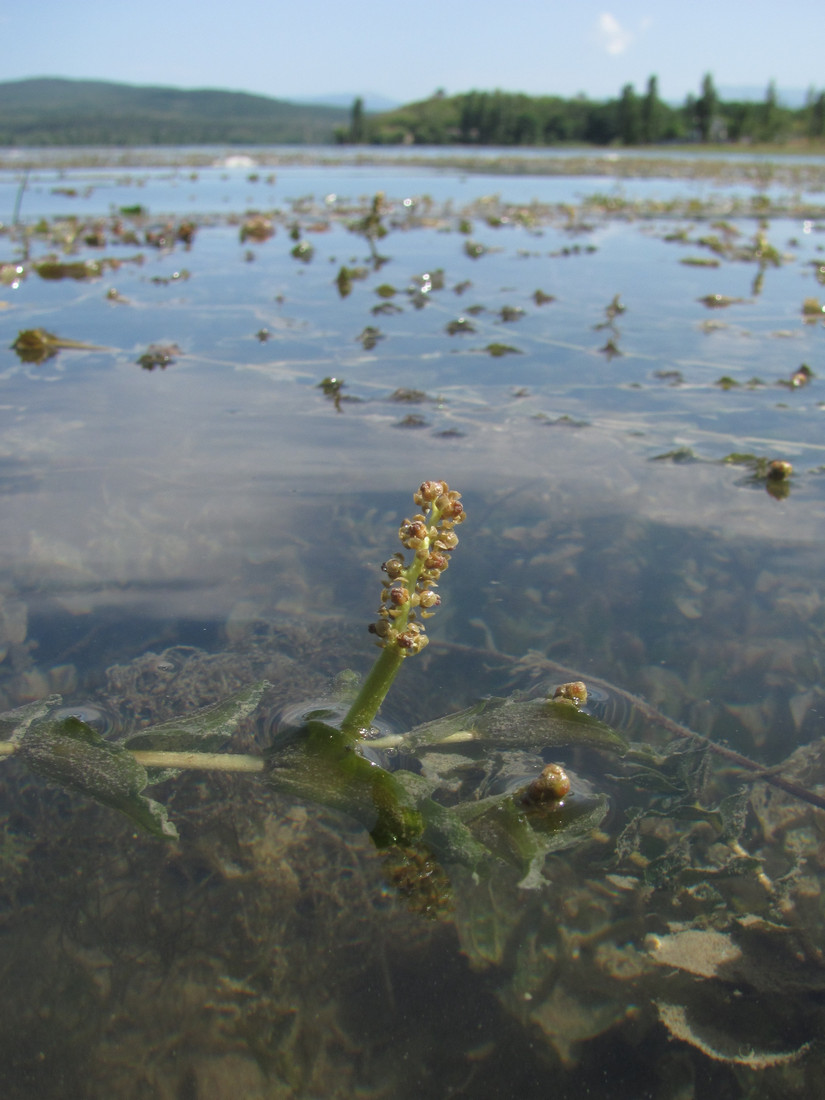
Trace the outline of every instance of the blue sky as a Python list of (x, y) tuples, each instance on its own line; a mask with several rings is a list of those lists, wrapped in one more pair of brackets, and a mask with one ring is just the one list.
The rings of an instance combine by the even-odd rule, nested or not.
[(543, 0), (412, 0), (390, 3), (371, 0), (143, 0), (136, 4), (97, 0), (0, 0), (0, 81), (47, 75), (113, 80), (131, 83), (242, 90), (284, 98), (306, 98), (332, 93), (376, 92), (401, 102), (428, 97), (437, 87), (453, 93), (479, 88), (571, 96), (581, 92), (598, 99), (616, 96), (628, 81), (642, 91), (649, 75), (658, 74), (661, 97), (680, 102), (689, 91), (697, 92), (703, 73), (711, 71), (717, 86), (766, 85), (772, 78), (780, 88), (825, 88), (825, 3), (821, 0), (691, 0), (675, 3), (664, 0)]

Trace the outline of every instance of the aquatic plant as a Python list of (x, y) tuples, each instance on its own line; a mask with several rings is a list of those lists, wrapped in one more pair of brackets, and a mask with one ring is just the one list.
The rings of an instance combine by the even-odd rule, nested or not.
[(62, 349), (93, 350), (105, 350), (96, 345), (62, 338), (41, 328), (20, 331), (11, 346), (22, 362), (41, 363), (57, 355), (58, 351)]
[[(14, 754), (36, 774), (120, 811), (160, 838), (178, 836), (164, 806), (144, 793), (146, 787), (169, 777), (171, 768), (261, 773), (271, 789), (342, 811), (364, 824), (378, 848), (399, 846), (426, 867), (431, 860), (478, 869), (503, 861), (519, 865), (525, 885), (539, 885), (545, 854), (587, 835), (606, 813), (606, 799), (576, 790), (567, 795), (562, 777), (547, 772), (538, 748), (573, 744), (623, 754), (625, 741), (601, 722), (578, 709), (579, 697), (489, 699), (462, 712), (416, 726), (404, 734), (386, 734), (375, 725), (377, 714), (405, 659), (421, 652), (428, 642), (424, 624), (442, 602), (437, 587), (459, 542), (455, 529), (466, 518), (460, 495), (443, 480), (427, 480), (413, 496), (419, 511), (401, 523), (398, 535), (404, 549), (385, 560), (378, 613), (369, 629), (381, 651), (369, 673), (346, 706), (344, 686), (330, 699), (290, 707), (274, 725), (271, 743), (263, 755), (225, 752), (241, 724), (255, 712), (270, 685), (258, 682), (211, 706), (110, 742), (78, 715), (68, 714), (56, 695), (0, 717), (0, 758)], [(478, 744), (486, 792), (478, 798), (478, 775), (454, 805), (447, 805), (464, 786), (462, 759), (449, 756), (454, 745)], [(394, 770), (382, 756), (387, 749), (409, 755), (446, 751), (448, 757), (428, 776), (404, 767)]]
[(370, 251), (370, 257), (376, 270), (382, 266), (386, 259), (377, 252), (376, 242), (387, 236), (388, 230), (383, 220), (384, 216), (387, 212), (386, 198), (383, 192), (377, 192), (373, 198), (368, 212), (361, 218), (351, 223), (349, 227), (351, 231), (366, 238)]

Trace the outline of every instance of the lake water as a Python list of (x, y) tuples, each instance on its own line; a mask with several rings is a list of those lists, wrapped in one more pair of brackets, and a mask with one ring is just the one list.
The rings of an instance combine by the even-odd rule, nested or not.
[[(543, 1097), (815, 1097), (821, 1076), (823, 879), (825, 564), (825, 222), (814, 187), (753, 180), (497, 175), (429, 165), (234, 161), (212, 154), (158, 167), (38, 163), (27, 176), (5, 155), (0, 177), (0, 713), (52, 695), (117, 739), (218, 700), (264, 676), (273, 683), (267, 707), (231, 746), (255, 752), (269, 742), (274, 709), (328, 697), (340, 670), (368, 671), (381, 574), (421, 480), (441, 477), (461, 493), (468, 513), (424, 654), (405, 662), (383, 715), (400, 732), (493, 695), (532, 694), (578, 677), (642, 755), (621, 759), (585, 746), (546, 750), (607, 799), (608, 815), (577, 842), (548, 854), (538, 886), (505, 864), (487, 879), (447, 865), (439, 921), (425, 918), (404, 854), (380, 854), (358, 822), (313, 801), (271, 792), (258, 777), (180, 776), (155, 788), (181, 832), (174, 844), (139, 833), (130, 820), (5, 761), (0, 772), (0, 915), (6, 943), (0, 1010), (0, 1080), (7, 1097)], [(11, 346), (30, 329), (73, 343), (20, 353)], [(632, 694), (712, 744), (640, 710)], [(382, 237), (363, 232), (376, 192)], [(789, 780), (791, 791), (766, 783), (759, 766)]]

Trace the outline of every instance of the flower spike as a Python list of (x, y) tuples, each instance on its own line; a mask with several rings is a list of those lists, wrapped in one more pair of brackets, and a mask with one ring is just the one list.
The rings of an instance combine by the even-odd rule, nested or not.
[(418, 653), (428, 642), (421, 619), (430, 617), (442, 601), (435, 589), (442, 573), (448, 568), (450, 552), (459, 544), (453, 528), (464, 520), (465, 514), (459, 493), (451, 491), (445, 481), (425, 481), (414, 495), (414, 501), (423, 511), (410, 519), (405, 519), (399, 529), (399, 538), (405, 548), (413, 552), (412, 562), (406, 566), (403, 553), (398, 553), (381, 566), (387, 577), (383, 582), (382, 605), (378, 610), (379, 619), (368, 628), (376, 635), (380, 646), (395, 646), (403, 657)]
[(430, 480), (422, 483), (413, 499), (421, 511), (401, 524), (398, 537), (405, 549), (412, 554), (408, 564), (403, 553), (399, 551), (383, 563), (382, 596), (377, 620), (368, 626), (382, 651), (342, 723), (342, 730), (354, 737), (363, 737), (368, 730), (404, 658), (420, 652), (428, 642), (422, 619), (430, 618), (442, 601), (436, 589), (441, 575), (449, 566), (450, 555), (459, 543), (454, 528), (464, 520), (465, 512), (458, 492), (450, 490), (446, 480)]

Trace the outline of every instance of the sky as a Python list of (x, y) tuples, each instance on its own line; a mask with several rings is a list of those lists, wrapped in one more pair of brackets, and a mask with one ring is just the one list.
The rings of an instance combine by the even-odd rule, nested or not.
[(110, 80), (132, 84), (239, 90), (287, 99), (311, 98), (334, 93), (377, 93), (400, 103), (426, 98), (439, 88), (450, 94), (477, 89), (611, 99), (629, 82), (642, 92), (650, 75), (657, 74), (660, 97), (680, 103), (689, 92), (698, 93), (703, 74), (710, 72), (717, 86), (765, 86), (773, 79), (780, 89), (825, 89), (825, 3), (821, 0), (679, 0), (516, 0), (410, 0), (392, 3), (364, 0), (142, 0), (139, 4), (97, 0), (0, 0), (0, 82), (43, 75)]

